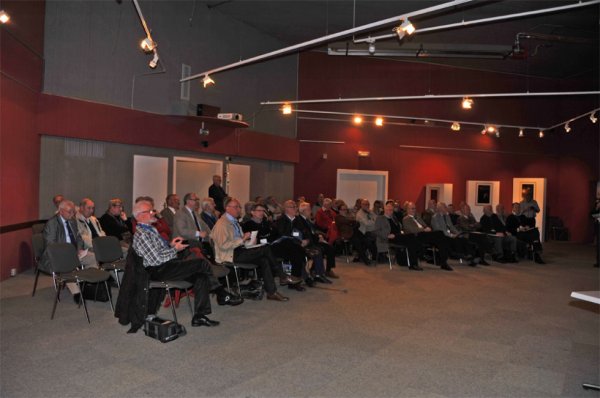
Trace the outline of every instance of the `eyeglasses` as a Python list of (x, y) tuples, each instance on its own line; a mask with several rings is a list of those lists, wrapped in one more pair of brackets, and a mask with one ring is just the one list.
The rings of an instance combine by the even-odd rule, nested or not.
[(122, 207), (122, 204), (111, 204), (111, 207)]
[(156, 210), (145, 210), (147, 211), (142, 211), (138, 214), (148, 213), (152, 215), (152, 214), (156, 214), (157, 213)]
[(229, 205), (226, 207), (237, 208), (241, 208), (241, 206), (239, 205)]

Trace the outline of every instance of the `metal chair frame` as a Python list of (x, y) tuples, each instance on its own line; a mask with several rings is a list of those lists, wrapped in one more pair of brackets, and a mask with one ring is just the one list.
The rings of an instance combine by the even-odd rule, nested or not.
[[(192, 306), (189, 293), (189, 289), (193, 286), (190, 282), (184, 281), (161, 281), (149, 280), (148, 284), (148, 288), (146, 291), (146, 295), (148, 295), (150, 289), (165, 289), (168, 296), (169, 296), (174, 322), (178, 323), (174, 302), (175, 300), (171, 292), (174, 289), (180, 289), (185, 291), (186, 293), (188, 303), (192, 316), (194, 316), (194, 310)], [(145, 298), (148, 300), (148, 297)]]
[(126, 263), (122, 253), (121, 246), (117, 238), (113, 236), (96, 237), (93, 240), (94, 253), (100, 269), (110, 272), (114, 272), (114, 277), (118, 287), (120, 290), (120, 281), (118, 275), (119, 272), (124, 272)]

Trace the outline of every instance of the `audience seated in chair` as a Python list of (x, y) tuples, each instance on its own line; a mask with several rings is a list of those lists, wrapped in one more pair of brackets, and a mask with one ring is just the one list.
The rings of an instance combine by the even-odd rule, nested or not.
[(437, 253), (439, 257), (439, 265), (443, 270), (450, 271), (454, 270), (448, 265), (447, 261), (449, 252), (449, 245), (443, 233), (439, 231), (432, 231), (431, 228), (426, 226), (424, 222), (416, 213), (416, 205), (412, 202), (408, 202), (406, 205), (405, 210), (407, 214), (402, 221), (405, 233), (415, 234), (418, 241), (422, 244), (432, 245), (437, 249)]
[(278, 292), (273, 276), (273, 271), (280, 279), (280, 284), (290, 284), (290, 278), (284, 274), (282, 267), (277, 262), (268, 246), (264, 246), (252, 248), (246, 248), (244, 243), (250, 240), (251, 232), (243, 233), (242, 229), (238, 221), (241, 214), (241, 206), (238, 200), (234, 198), (227, 198), (225, 202), (225, 213), (217, 222), (212, 231), (212, 237), (214, 244), (216, 263), (247, 263), (256, 264), (262, 275), (265, 290), (267, 293), (267, 299), (278, 301), (288, 301), (289, 299)]
[(436, 212), (437, 205), (437, 201), (434, 199), (430, 199), (427, 204), (427, 208), (421, 213), (421, 217), (427, 226), (432, 227), (431, 222), (433, 216)]
[(324, 234), (318, 231), (316, 227), (310, 219), (311, 213), (310, 203), (302, 202), (298, 208), (298, 212), (297, 223), (293, 226), (300, 231), (303, 241), (308, 240), (308, 248), (318, 248), (326, 262), (325, 276), (337, 279), (338, 275), (333, 271), (336, 266), (335, 259), (335, 250), (328, 242)]
[(478, 262), (484, 263), (483, 255), (477, 251), (477, 245), (467, 239), (466, 233), (461, 236), (461, 232), (453, 225), (447, 208), (444, 202), (439, 202), (436, 206), (436, 212), (431, 219), (431, 227), (433, 231), (441, 231), (446, 237), (452, 252), (465, 257), (470, 261), (468, 265), (475, 266)]
[(160, 213), (161, 217), (166, 223), (172, 232), (174, 228), (174, 217), (176, 213), (180, 208), (180, 199), (178, 195), (174, 193), (167, 195), (165, 202), (166, 206)]
[[(407, 264), (410, 270), (422, 271), (422, 269), (418, 264), (420, 245), (415, 235), (411, 234), (405, 234), (401, 223), (394, 215), (394, 208), (393, 201), (390, 201), (384, 205), (384, 214), (377, 217), (375, 224), (375, 228), (374, 232), (377, 238), (377, 252), (382, 253), (388, 252), (391, 244), (403, 246), (408, 250), (408, 255), (410, 264)], [(396, 254), (396, 262), (401, 265), (400, 255)]]
[(338, 235), (345, 241), (350, 243), (353, 248), (356, 249), (358, 256), (354, 261), (361, 261), (367, 266), (371, 265), (371, 260), (368, 255), (368, 251), (372, 254), (377, 252), (376, 244), (371, 240), (367, 239), (359, 229), (360, 225), (354, 218), (350, 212), (346, 203), (342, 202), (339, 206), (339, 213), (335, 219), (336, 227), (338, 231)]
[(525, 244), (530, 246), (533, 251), (534, 257), (534, 261), (539, 264), (543, 264), (545, 263), (541, 256), (542, 249), (542, 245), (540, 241), (540, 234), (537, 227), (532, 227), (530, 222), (527, 218), (520, 216), (520, 204), (516, 202), (512, 204), (512, 212), (506, 219), (506, 231), (516, 237), (518, 241), (524, 242)]
[(219, 215), (216, 211), (214, 201), (212, 198), (207, 197), (202, 200), (201, 205), (201, 218), (210, 229), (211, 231), (218, 219)]
[(130, 239), (132, 232), (131, 220), (127, 218), (127, 216), (123, 208), (123, 203), (121, 199), (116, 198), (110, 200), (107, 211), (99, 219), (101, 225), (107, 236), (115, 236), (121, 241)]
[(317, 228), (327, 234), (329, 230), (332, 223), (334, 223), (336, 214), (332, 209), (332, 200), (329, 198), (324, 198), (322, 206), (316, 213), (315, 218), (315, 224)]
[(516, 256), (517, 246), (517, 241), (515, 237), (506, 233), (506, 229), (496, 214), (494, 214), (491, 205), (485, 205), (483, 209), (484, 213), (480, 219), (481, 232), (485, 233), (492, 237), (495, 248), (495, 252), (494, 259), (499, 262), (517, 262)]

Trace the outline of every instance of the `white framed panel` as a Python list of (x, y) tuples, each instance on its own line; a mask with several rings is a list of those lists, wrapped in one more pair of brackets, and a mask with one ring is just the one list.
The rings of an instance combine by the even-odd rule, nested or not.
[(467, 203), (471, 208), (472, 213), (478, 221), (483, 214), (483, 207), (487, 204), (491, 204), (494, 210), (499, 201), (500, 193), (500, 181), (480, 181), (468, 180), (466, 186), (466, 193)]
[(453, 203), (453, 184), (445, 183), (433, 183), (431, 184), (426, 184), (426, 191), (424, 207), (426, 209), (430, 199), (436, 199), (437, 202), (443, 202), (448, 205)]
[(133, 162), (133, 195), (131, 203), (134, 204), (137, 197), (142, 196), (149, 196), (153, 198), (155, 202), (155, 207), (159, 209), (163, 207), (159, 205), (164, 202), (167, 194), (168, 184), (168, 158), (164, 157), (156, 157), (150, 156), (134, 155)]
[(513, 202), (521, 202), (523, 188), (533, 188), (533, 199), (537, 201), (540, 211), (536, 216), (536, 225), (539, 229), (540, 233), (540, 240), (543, 241), (545, 236), (545, 219), (546, 197), (546, 188), (547, 182), (546, 178), (526, 178), (521, 177), (517, 178), (513, 178)]
[(233, 197), (238, 199), (242, 205), (250, 200), (250, 179), (251, 165), (229, 164), (228, 167), (229, 196)]
[(207, 159), (184, 157), (173, 157), (173, 191), (179, 195), (182, 200), (185, 194), (191, 192), (195, 192), (200, 199), (208, 196), (208, 190), (212, 182), (213, 175), (222, 175), (223, 165), (222, 161)]
[(388, 194), (388, 171), (357, 170), (349, 169), (337, 169), (336, 198), (344, 200), (351, 209), (357, 198), (364, 198), (369, 200), (371, 204), (376, 200), (386, 201)]

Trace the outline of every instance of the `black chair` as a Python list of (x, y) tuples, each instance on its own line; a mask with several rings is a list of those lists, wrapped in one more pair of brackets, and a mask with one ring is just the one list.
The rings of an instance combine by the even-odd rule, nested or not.
[(177, 289), (182, 290), (186, 292), (187, 299), (192, 316), (194, 315), (194, 310), (191, 303), (189, 291), (193, 284), (187, 281), (157, 281), (149, 280), (148, 284), (147, 295), (150, 289), (164, 289), (170, 300), (170, 304), (173, 316), (174, 323), (178, 323), (174, 303), (175, 299), (172, 294), (172, 291)]
[(389, 242), (388, 254), (389, 268), (392, 269), (392, 266), (391, 253), (394, 253), (394, 256), (397, 260), (398, 256), (398, 252), (400, 251), (404, 251), (406, 256), (407, 266), (411, 266), (408, 249), (406, 246), (390, 243)]
[[(45, 242), (42, 233), (34, 233), (32, 236), (32, 246), (33, 258), (34, 272), (35, 276), (33, 289), (32, 293), (32, 297), (34, 297), (36, 290), (40, 273), (42, 272), (47, 273), (39, 268), (40, 262), (45, 249)], [(50, 275), (53, 277), (53, 284), (56, 291), (56, 287), (56, 280), (54, 279), (54, 275)]]
[(36, 223), (32, 225), (32, 232), (33, 234), (42, 233), (45, 226), (45, 223)]
[[(217, 263), (217, 266), (221, 266), (226, 267), (233, 270), (236, 278), (237, 288), (239, 297), (242, 297), (242, 293), (241, 288), (239, 276), (239, 269), (243, 270), (254, 271), (255, 279), (257, 279), (257, 265), (248, 263), (238, 263), (224, 262), (222, 263)], [(230, 284), (228, 276), (226, 279), (228, 288), (228, 291), (230, 288)]]
[[(60, 294), (67, 282), (73, 282), (77, 284), (82, 292), (86, 283), (97, 283), (104, 282), (111, 308), (114, 313), (114, 308), (107, 280), (111, 277), (108, 272), (96, 268), (79, 269), (80, 263), (76, 249), (71, 243), (52, 243), (46, 250), (48, 255), (50, 267), (56, 282), (57, 288), (51, 318), (53, 320), (57, 305), (60, 298)], [(83, 294), (81, 294), (81, 301), (84, 307), (87, 320), (90, 324), (90, 320), (85, 299)]]
[(118, 275), (119, 272), (124, 272), (125, 268), (125, 260), (123, 256), (121, 245), (118, 239), (113, 236), (106, 236), (94, 238), (92, 242), (95, 256), (99, 266), (103, 270), (114, 273), (114, 277), (118, 287), (120, 290), (120, 281)]

